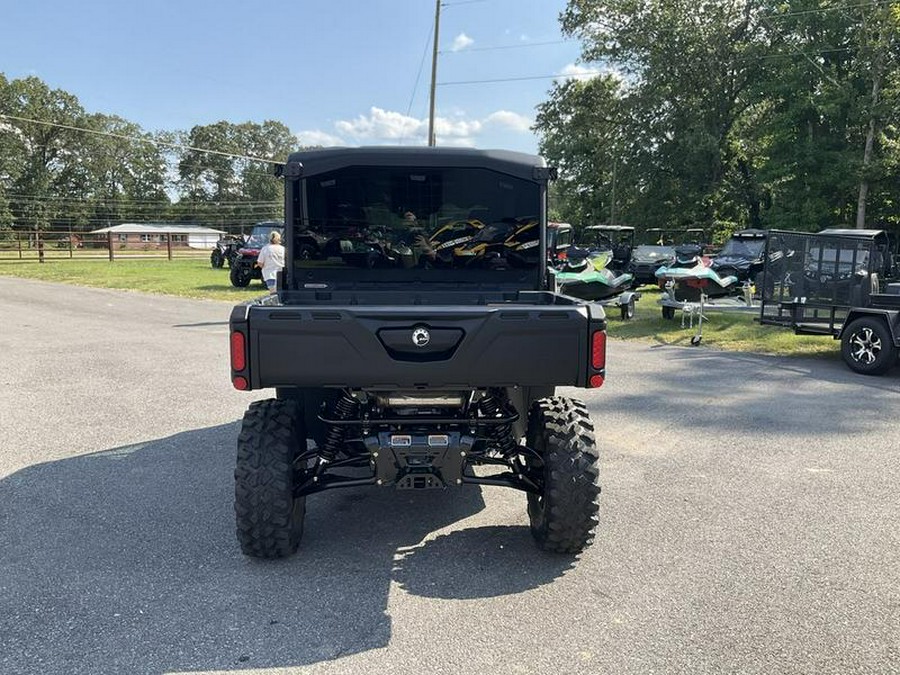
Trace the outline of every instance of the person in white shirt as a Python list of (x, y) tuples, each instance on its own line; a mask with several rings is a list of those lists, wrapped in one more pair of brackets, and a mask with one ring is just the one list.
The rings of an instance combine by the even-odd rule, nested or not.
[(264, 246), (260, 251), (257, 259), (256, 266), (261, 268), (263, 280), (271, 294), (277, 293), (276, 278), (277, 272), (283, 268), (285, 264), (285, 251), (284, 247), (281, 243), (281, 237), (280, 233), (276, 231), (272, 231), (269, 238), (270, 243)]

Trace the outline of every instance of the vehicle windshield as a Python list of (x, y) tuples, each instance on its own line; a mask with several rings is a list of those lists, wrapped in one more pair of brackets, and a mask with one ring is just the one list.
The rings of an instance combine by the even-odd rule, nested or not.
[(721, 256), (732, 256), (750, 259), (757, 259), (762, 257), (765, 246), (765, 239), (755, 239), (751, 240), (743, 239), (733, 239), (726, 242), (719, 254)]
[(639, 245), (635, 250), (633, 254), (635, 258), (669, 258), (674, 257), (675, 251), (673, 247), (663, 246)]
[(244, 245), (248, 248), (261, 248), (269, 243), (269, 238), (272, 231), (277, 231), (283, 235), (283, 228), (275, 226), (255, 226)]
[(481, 168), (349, 167), (307, 178), (304, 182), (305, 207), (295, 228), (295, 252), (302, 245), (315, 250), (303, 260), (295, 255), (294, 265), (308, 283), (317, 279), (379, 280), (428, 279), (464, 279), (474, 271), (533, 273), (539, 268), (538, 224), (541, 212), (540, 184)]

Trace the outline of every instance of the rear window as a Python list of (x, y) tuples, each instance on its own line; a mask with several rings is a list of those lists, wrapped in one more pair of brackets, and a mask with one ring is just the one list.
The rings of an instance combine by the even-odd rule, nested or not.
[(415, 278), (424, 279), (461, 279), (484, 274), (519, 279), (536, 275), (540, 265), (540, 238), (541, 193), (539, 184), (480, 168), (428, 169), (393, 167), (349, 167), (304, 179), (299, 219), (294, 229), (294, 266), (302, 280), (353, 278), (370, 280)]

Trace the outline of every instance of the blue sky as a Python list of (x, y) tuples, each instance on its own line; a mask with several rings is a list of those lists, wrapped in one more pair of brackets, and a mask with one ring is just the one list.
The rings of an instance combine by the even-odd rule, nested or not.
[[(76, 95), (88, 111), (117, 114), (150, 130), (176, 130), (223, 120), (238, 122), (273, 119), (285, 122), (302, 143), (359, 145), (426, 142), (431, 53), (430, 40), (435, 4), (432, 0), (293, 0), (267, 3), (230, 0), (158, 3), (102, 0), (0, 0), (0, 70), (10, 79), (32, 75)], [(562, 39), (558, 19), (566, 0), (445, 0), (441, 17), (438, 83), (578, 74), (579, 43)], [(538, 140), (528, 128), (533, 123), (536, 105), (546, 98), (552, 78), (476, 84), (442, 84), (437, 91), (438, 145), (467, 145), (536, 152)]]

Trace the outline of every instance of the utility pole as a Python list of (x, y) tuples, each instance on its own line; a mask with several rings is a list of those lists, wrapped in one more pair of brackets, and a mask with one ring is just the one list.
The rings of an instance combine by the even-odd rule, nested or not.
[(432, 62), (432, 66), (430, 92), (429, 117), (428, 146), (432, 147), (436, 145), (436, 141), (434, 129), (435, 115), (435, 105), (436, 77), (438, 57), (439, 32), (441, 0), (436, 0), (434, 35)]
[(612, 169), (611, 203), (610, 210), (610, 225), (615, 227), (616, 221), (616, 159), (614, 155)]

